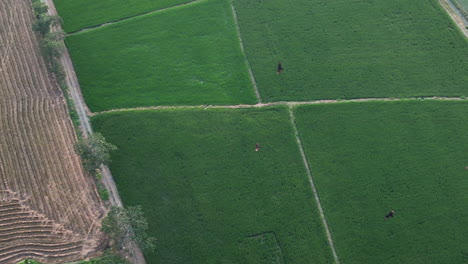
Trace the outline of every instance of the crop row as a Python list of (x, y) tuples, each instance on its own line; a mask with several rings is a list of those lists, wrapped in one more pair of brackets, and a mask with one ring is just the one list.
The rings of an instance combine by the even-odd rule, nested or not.
[(95, 247), (103, 243), (97, 219), (102, 218), (104, 211), (99, 201), (94, 183), (83, 171), (80, 161), (73, 148), (76, 138), (67, 111), (61, 90), (48, 72), (35, 36), (31, 29), (32, 17), (30, 2), (26, 0), (8, 0), (0, 2), (0, 31), (4, 37), (0, 38), (0, 131), (0, 223), (0, 263), (14, 263), (25, 258), (32, 258), (51, 263), (75, 260), (95, 251)]

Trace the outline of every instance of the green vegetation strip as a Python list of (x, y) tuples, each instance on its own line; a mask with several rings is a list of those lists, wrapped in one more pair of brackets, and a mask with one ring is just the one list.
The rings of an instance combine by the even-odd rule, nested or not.
[[(245, 50), (264, 101), (334, 99), (382, 97), (443, 96), (468, 96), (468, 42), (436, 0), (415, 1), (401, 0), (375, 0), (371, 1), (325, 0), (273, 0), (265, 1), (237, 0), (233, 2), (236, 8)], [(279, 60), (284, 70), (280, 75), (275, 74)]]
[[(297, 125), (313, 171), (314, 177), (334, 240), (337, 251), (343, 263), (355, 264), (370, 263), (410, 263), (414, 264), (433, 263), (468, 263), (468, 230), (466, 226), (468, 215), (466, 208), (468, 201), (468, 172), (465, 168), (468, 164), (467, 158), (468, 148), (468, 104), (464, 102), (420, 101), (384, 102), (348, 103), (329, 105), (301, 106), (295, 109)], [(386, 221), (383, 217), (391, 210), (395, 210), (395, 217)]]
[(99, 111), (120, 108), (161, 105), (183, 105), (255, 103), (256, 99), (237, 37), (229, 1), (219, 0), (209, 0), (196, 4), (132, 19), (102, 28), (70, 36), (65, 39), (69, 48), (86, 102), (92, 111)]
[[(108, 141), (116, 145), (119, 149), (113, 153), (111, 168), (122, 198), (126, 205), (142, 205), (150, 226), (149, 233), (157, 239), (155, 253), (146, 255), (148, 263), (261, 263), (265, 264), (278, 263), (332, 263), (331, 254), (295, 140), (286, 107), (257, 109), (232, 109), (137, 111), (116, 112), (97, 115), (92, 120), (95, 130), (102, 133)], [(255, 151), (255, 143), (260, 144), (260, 151)]]
[(74, 32), (82, 29), (99, 25), (108, 22), (117, 21), (126, 18), (173, 6), (184, 3), (191, 2), (191, 0), (107, 0), (103, 1), (89, 0), (53, 0), (59, 14), (63, 19), (64, 23), (63, 27), (65, 32)]

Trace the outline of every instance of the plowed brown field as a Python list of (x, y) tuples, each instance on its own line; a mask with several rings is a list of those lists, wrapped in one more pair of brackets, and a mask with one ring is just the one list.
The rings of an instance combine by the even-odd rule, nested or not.
[(56, 263), (80, 259), (94, 254), (104, 243), (99, 224), (105, 211), (98, 197), (94, 183), (83, 171), (80, 161), (73, 148), (76, 139), (61, 90), (47, 71), (45, 62), (40, 54), (37, 40), (30, 27), (33, 19), (29, 0), (0, 0), (0, 263), (5, 264), (14, 263), (25, 258), (31, 258), (48, 263)]

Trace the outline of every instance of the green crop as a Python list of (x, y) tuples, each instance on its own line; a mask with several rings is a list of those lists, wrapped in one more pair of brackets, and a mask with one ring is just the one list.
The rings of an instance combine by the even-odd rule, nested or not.
[(66, 32), (73, 32), (82, 29), (99, 25), (105, 23), (115, 21), (153, 11), (192, 1), (190, 0), (107, 0), (54, 0), (54, 2), (58, 12), (62, 18), (64, 23), (63, 27)]
[(66, 41), (73, 59), (84, 97), (91, 110), (98, 111), (121, 108), (162, 105), (182, 105), (256, 103), (255, 96), (237, 36), (230, 5), (222, 0), (207, 0), (207, 1), (171, 10), (139, 17), (91, 31), (69, 36)]
[[(327, 219), (333, 235), (337, 251), (343, 263), (353, 264), (374, 263), (384, 264), (397, 263), (423, 264), (428, 263), (468, 263), (468, 229), (466, 225), (468, 218), (466, 207), (468, 203), (468, 172), (465, 168), (468, 164), (468, 103), (433, 101), (408, 101), (410, 102), (348, 103), (299, 107), (295, 110), (298, 127), (310, 162)], [(391, 210), (395, 210), (395, 217), (384, 221), (384, 216)]]
[[(111, 166), (120, 194), (127, 205), (141, 204), (150, 224), (150, 233), (157, 239), (155, 253), (146, 255), (148, 263), (198, 263), (202, 264), (213, 263), (286, 263), (290, 264), (331, 263), (331, 256), (312, 193), (285, 108), (269, 108), (265, 109), (217, 109), (199, 110), (129, 111), (101, 114), (93, 117), (93, 127), (119, 148), (112, 155), (113, 162)], [(258, 143), (261, 148), (257, 153), (254, 145)]]
[[(360, 0), (356, 1), (342, 0), (270, 0), (266, 1), (234, 0), (237, 9), (241, 33), (248, 58), (264, 101), (281, 101), (285, 100), (302, 101), (321, 99), (342, 99), (372, 97), (456, 96), (468, 96), (468, 43), (457, 27), (439, 5), (438, 0)], [(277, 62), (281, 62), (284, 70), (282, 74), (276, 75)]]

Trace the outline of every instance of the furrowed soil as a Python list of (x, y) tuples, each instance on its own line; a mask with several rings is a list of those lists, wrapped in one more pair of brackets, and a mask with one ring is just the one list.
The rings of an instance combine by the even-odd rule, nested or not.
[(105, 245), (99, 224), (105, 212), (96, 192), (92, 179), (84, 173), (79, 157), (75, 153), (73, 148), (76, 138), (73, 126), (69, 117), (62, 92), (52, 77), (48, 74), (45, 63), (40, 53), (36, 37), (31, 30), (32, 16), (30, 0), (1, 0), (0, 5), (0, 166), (0, 245), (0, 264), (16, 263), (26, 258), (34, 259), (46, 263), (61, 263), (80, 259), (94, 255)]

